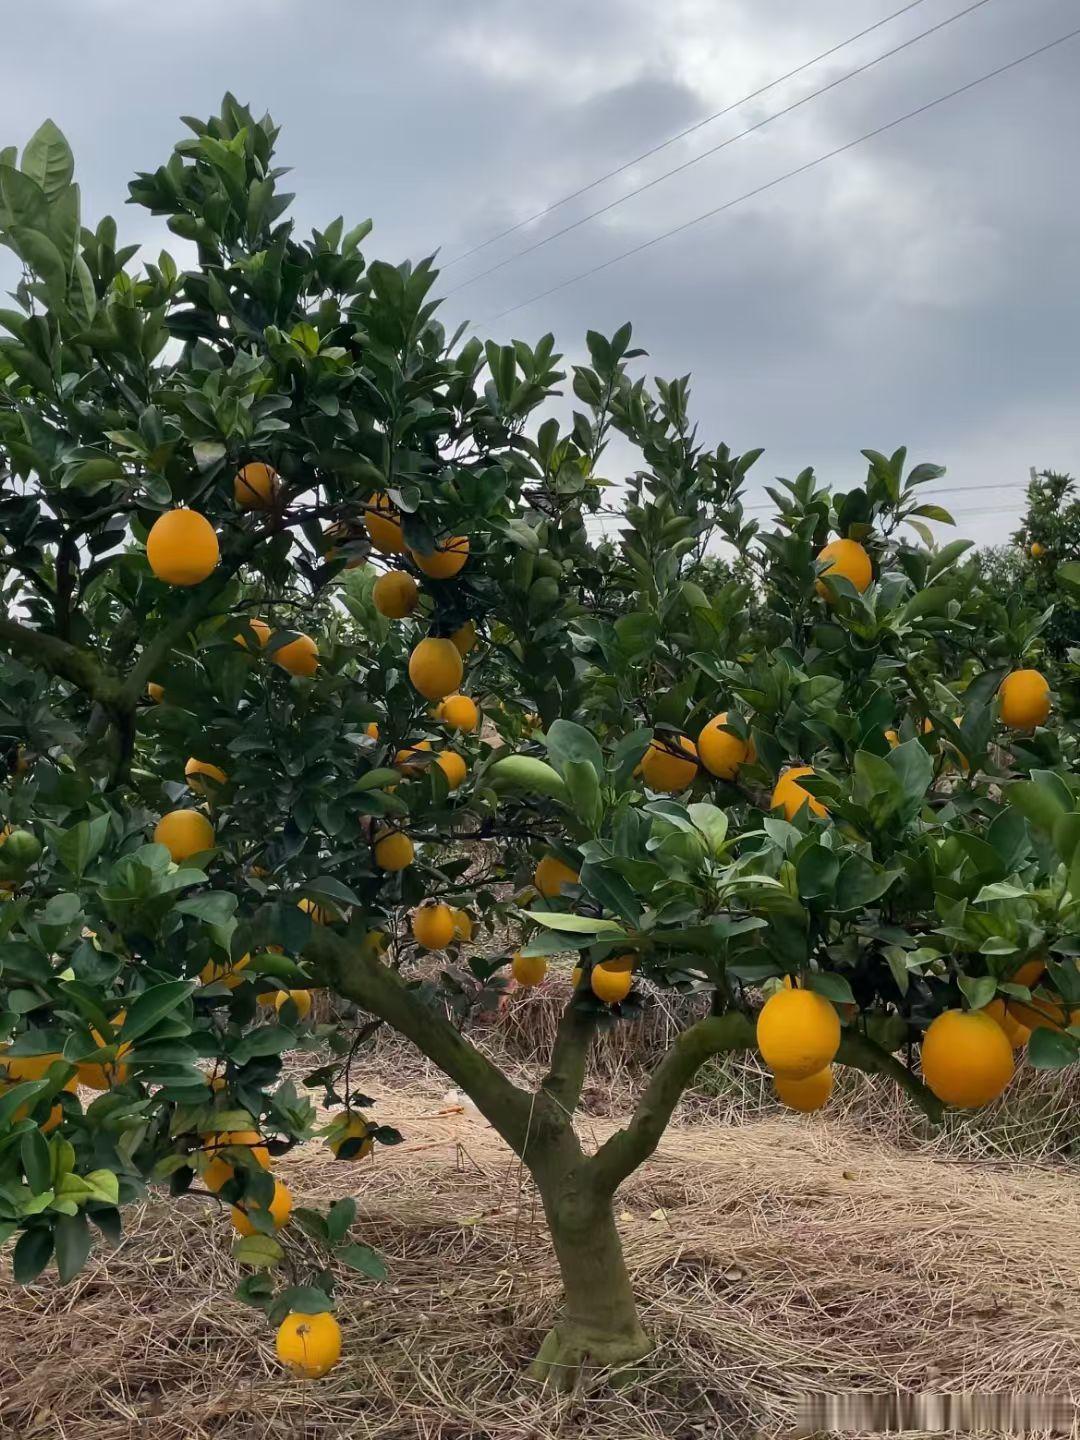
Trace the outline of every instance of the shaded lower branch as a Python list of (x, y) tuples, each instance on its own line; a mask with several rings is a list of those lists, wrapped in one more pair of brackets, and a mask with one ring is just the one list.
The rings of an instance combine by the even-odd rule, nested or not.
[(598, 1015), (595, 1009), (577, 1005), (573, 997), (562, 1014), (552, 1049), (550, 1068), (539, 1087), (567, 1114), (572, 1114), (580, 1100), (590, 1054), (597, 1029)]
[(0, 647), (59, 678), (66, 680), (92, 698), (110, 707), (116, 703), (119, 693), (119, 684), (88, 651), (41, 631), (7, 618), (0, 618)]
[(935, 1123), (940, 1123), (943, 1115), (943, 1105), (933, 1094), (896, 1056), (887, 1052), (853, 1028), (845, 1028), (842, 1033), (841, 1043), (836, 1059), (841, 1063), (869, 1074), (885, 1075), (893, 1079)]
[(535, 1136), (539, 1118), (534, 1115), (535, 1099), (509, 1081), (493, 1063), (462, 1036), (441, 1011), (426, 1004), (395, 971), (359, 946), (319, 926), (304, 950), (304, 958), (315, 966), (318, 980), (386, 1022), (411, 1041), (472, 1099), (479, 1110), (517, 1154), (523, 1153), (530, 1128)]
[(684, 1090), (704, 1062), (719, 1053), (752, 1049), (755, 1044), (753, 1022), (741, 1012), (730, 1011), (722, 1015), (711, 1015), (697, 1022), (679, 1035), (653, 1073), (628, 1125), (611, 1136), (587, 1163), (592, 1179), (602, 1191), (610, 1193), (655, 1151)]

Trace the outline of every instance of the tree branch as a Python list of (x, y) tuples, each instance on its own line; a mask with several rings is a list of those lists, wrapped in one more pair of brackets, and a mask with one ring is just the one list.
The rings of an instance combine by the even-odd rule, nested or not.
[(65, 641), (7, 618), (0, 618), (0, 647), (69, 682), (84, 693), (108, 706), (115, 705), (119, 694), (119, 684), (90, 653)]
[(595, 1009), (577, 1005), (573, 997), (563, 1011), (552, 1050), (550, 1068), (540, 1087), (567, 1115), (571, 1115), (579, 1102), (584, 1083), (587, 1065), (597, 1027), (598, 1015)]
[(933, 1122), (940, 1124), (943, 1116), (943, 1105), (923, 1083), (898, 1059), (852, 1028), (845, 1028), (842, 1033), (841, 1044), (836, 1058), (841, 1063), (869, 1074), (885, 1075), (896, 1081)]
[(205, 616), (214, 602), (232, 578), (241, 561), (237, 559), (235, 566), (221, 568), (192, 594), (180, 614), (161, 628), (147, 643), (135, 664), (126, 676), (123, 687), (124, 702), (133, 709), (164, 659)]
[(494, 1064), (459, 1033), (442, 1012), (425, 1004), (395, 971), (356, 944), (343, 939), (325, 927), (318, 927), (304, 950), (304, 958), (314, 964), (321, 980), (342, 995), (385, 1021), (411, 1041), (472, 1099), (479, 1110), (517, 1154), (521, 1155), (531, 1131), (536, 1138), (535, 1098), (511, 1083)]
[(680, 1034), (654, 1071), (628, 1125), (611, 1136), (586, 1164), (599, 1188), (609, 1194), (655, 1151), (683, 1092), (701, 1065), (716, 1054), (754, 1048), (754, 1028), (751, 1020), (740, 1011), (730, 1011), (725, 1014), (701, 1019)]

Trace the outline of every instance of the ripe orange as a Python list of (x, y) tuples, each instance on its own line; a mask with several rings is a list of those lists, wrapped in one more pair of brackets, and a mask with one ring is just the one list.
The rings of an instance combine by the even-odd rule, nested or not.
[(1012, 1014), (1002, 997), (997, 997), (984, 1008), (984, 1012), (997, 1022), (1005, 1033), (1013, 1050), (1021, 1049), (1030, 1038), (1031, 1029)]
[(780, 777), (772, 793), (770, 804), (770, 809), (774, 810), (782, 807), (786, 818), (791, 822), (803, 806), (808, 804), (812, 815), (823, 816), (828, 813), (827, 808), (823, 802), (815, 798), (797, 782), (798, 777), (815, 773), (811, 766), (794, 766), (785, 771)]
[(518, 984), (525, 988), (534, 987), (542, 982), (547, 972), (548, 963), (545, 957), (541, 956), (526, 957), (519, 952), (514, 952), (511, 968), (513, 977)]
[(368, 723), (364, 729), (364, 734), (369, 738), (375, 741), (379, 741), (379, 728), (378, 723), (373, 721)]
[(835, 1008), (824, 996), (807, 989), (779, 989), (767, 1000), (758, 1015), (756, 1033), (758, 1048), (765, 1063), (774, 1073), (787, 1079), (807, 1079), (831, 1063), (839, 1047), (841, 1036), (840, 1020)]
[(475, 621), (469, 620), (452, 633), (449, 638), (464, 658), (475, 646), (477, 639)]
[(404, 572), (395, 570), (383, 574), (375, 581), (372, 592), (372, 599), (377, 611), (388, 618), (401, 619), (411, 615), (419, 601), (419, 589), (413, 577)]
[[(364, 1117), (358, 1114), (351, 1114), (346, 1123), (327, 1143), (336, 1159), (351, 1162), (358, 1162), (373, 1153), (375, 1143), (370, 1133), (372, 1128)], [(342, 1149), (347, 1149), (348, 1153), (342, 1155)], [(351, 1142), (360, 1141), (358, 1145)]]
[(727, 722), (727, 712), (722, 712), (707, 723), (698, 735), (697, 750), (701, 761), (709, 772), (719, 778), (730, 781), (735, 779), (739, 768), (744, 764), (755, 760), (753, 741), (744, 741), (722, 728)]
[(962, 1108), (975, 1108), (988, 1103), (1000, 1095), (1012, 1079), (1014, 1066), (1011, 1044), (1001, 1026), (985, 1011), (969, 1012), (950, 1010), (937, 1016), (924, 1034), (921, 1051), (923, 1077), (933, 1093), (943, 1102)]
[[(830, 562), (822, 573), (830, 578), (841, 577), (849, 581), (858, 592), (864, 592), (873, 580), (873, 569), (869, 555), (862, 545), (850, 539), (838, 539), (824, 546), (816, 558), (820, 562)], [(823, 581), (819, 579), (814, 583), (817, 593), (831, 603), (829, 592)]]
[(373, 495), (364, 513), (363, 520), (374, 548), (384, 554), (404, 554), (406, 550), (399, 513), (385, 493)]
[(272, 658), (276, 664), (293, 676), (312, 677), (316, 672), (319, 661), (317, 645), (311, 637), (302, 633), (294, 640), (283, 645), (274, 652)]
[(777, 1075), (773, 1078), (777, 1095), (785, 1106), (803, 1113), (810, 1113), (823, 1107), (831, 1095), (834, 1082), (833, 1066), (829, 1065), (803, 1079), (793, 1079)]
[[(271, 628), (263, 619), (252, 617), (247, 620), (247, 629), (254, 633), (256, 641), (260, 649), (265, 647), (271, 637)], [(242, 631), (234, 637), (235, 643), (244, 648), (248, 648), (248, 631)]]
[(617, 960), (594, 964), (590, 973), (590, 985), (595, 997), (606, 1003), (613, 1003), (623, 1000), (629, 993), (632, 987), (633, 977), (631, 968)]
[(214, 829), (208, 818), (197, 810), (176, 810), (163, 816), (155, 828), (153, 838), (155, 843), (164, 845), (169, 851), (173, 861), (179, 864), (196, 854), (213, 848), (215, 841)]
[(1012, 672), (1003, 680), (999, 689), (1000, 715), (1003, 724), (1014, 730), (1028, 730), (1045, 723), (1051, 708), (1050, 687), (1045, 677), (1038, 670), (1026, 669)]
[(442, 950), (453, 940), (455, 932), (454, 913), (450, 907), (441, 903), (428, 901), (414, 910), (411, 923), (412, 934), (417, 943), (427, 949)]
[[(672, 793), (682, 791), (690, 785), (698, 773), (697, 748), (687, 737), (681, 736), (668, 740), (652, 739), (642, 758), (641, 769), (646, 785), (652, 790)], [(685, 755), (677, 754), (671, 746), (677, 746)]]
[(164, 687), (156, 682), (149, 682), (147, 686), (147, 692), (150, 699), (156, 703), (163, 703), (165, 696)]
[(1038, 559), (1046, 554), (1046, 546), (1038, 541), (1033, 541), (1030, 547), (1030, 554), (1033, 559)]
[(580, 874), (554, 855), (544, 855), (535, 867), (533, 881), (535, 887), (542, 897), (549, 899), (558, 897), (567, 886), (579, 884)]
[(291, 1371), (300, 1377), (310, 1379), (320, 1378), (329, 1372), (339, 1361), (342, 1347), (342, 1336), (340, 1326), (332, 1314), (324, 1311), (313, 1315), (290, 1311), (277, 1330), (275, 1345), (277, 1356)]
[(572, 989), (576, 990), (579, 986), (584, 973), (582, 965), (575, 965), (572, 970), (571, 975), (571, 983)]
[(454, 939), (467, 943), (471, 940), (473, 933), (473, 920), (466, 910), (456, 907), (452, 912), (454, 919)]
[(246, 1130), (206, 1134), (202, 1136), (202, 1148), (196, 1160), (198, 1171), (206, 1188), (216, 1194), (227, 1181), (233, 1178), (235, 1172), (234, 1165), (221, 1153), (227, 1148), (232, 1147), (247, 1150), (255, 1164), (266, 1170), (270, 1170), (270, 1156), (257, 1130)]
[(159, 516), (148, 534), (146, 545), (147, 560), (155, 576), (164, 583), (184, 587), (197, 585), (207, 578), (217, 566), (220, 556), (217, 536), (208, 520), (199, 513), (184, 509), (176, 509)]
[(463, 660), (457, 648), (450, 639), (427, 637), (419, 642), (410, 655), (408, 669), (410, 681), (419, 693), (429, 700), (440, 700), (457, 690), (463, 677)]
[(412, 864), (415, 854), (412, 839), (400, 832), (384, 832), (376, 840), (373, 853), (375, 864), (380, 868), (389, 872), (401, 871)]
[(446, 778), (449, 790), (453, 793), (466, 778), (468, 771), (467, 765), (463, 757), (456, 752), (448, 750), (440, 753), (436, 759), (436, 764)]
[(326, 925), (332, 923), (335, 918), (329, 910), (320, 906), (314, 901), (306, 897), (304, 897), (297, 901), (297, 907), (310, 917), (313, 923), (317, 925)]
[(202, 795), (214, 795), (220, 787), (224, 786), (228, 780), (227, 774), (216, 765), (190, 757), (185, 766), (185, 774), (190, 790)]
[(437, 708), (436, 717), (450, 728), (468, 732), (475, 730), (479, 720), (479, 712), (475, 703), (468, 695), (454, 694), (446, 697)]
[(413, 743), (395, 752), (393, 764), (396, 768), (400, 769), (403, 775), (412, 776), (423, 773), (427, 764), (418, 758), (424, 753), (430, 753), (432, 749), (432, 744), (430, 740), (424, 739)]
[[(292, 1196), (288, 1188), (283, 1182), (275, 1180), (272, 1199), (268, 1208), (274, 1230), (281, 1230), (290, 1218), (292, 1207)], [(240, 1236), (245, 1237), (258, 1233), (250, 1220), (248, 1211), (261, 1208), (246, 1204), (242, 1206), (235, 1205), (231, 1207), (231, 1217), (234, 1228)]]
[(234, 501), (241, 510), (270, 510), (277, 504), (280, 487), (279, 476), (273, 468), (262, 462), (251, 462), (240, 469), (234, 478)]
[(246, 953), (239, 960), (220, 962), (208, 961), (199, 972), (199, 980), (204, 985), (221, 983), (231, 990), (236, 988), (244, 978), (241, 973), (250, 963), (250, 953)]
[(276, 1011), (280, 1012), (286, 1003), (291, 1001), (296, 1008), (299, 1020), (303, 1020), (309, 1015), (312, 1007), (312, 997), (310, 991), (303, 989), (295, 989), (291, 990), (279, 990), (274, 997), (274, 1006)]
[(0, 1052), (0, 1066), (6, 1073), (6, 1078), (11, 1082), (37, 1081), (44, 1078), (51, 1064), (64, 1059), (60, 1052), (47, 1052), (38, 1054), (30, 1054), (10, 1057)]
[(430, 578), (441, 580), (449, 579), (458, 574), (466, 563), (469, 553), (469, 539), (464, 536), (456, 536), (438, 545), (431, 553), (425, 554), (415, 549), (410, 549), (410, 553), (417, 566)]

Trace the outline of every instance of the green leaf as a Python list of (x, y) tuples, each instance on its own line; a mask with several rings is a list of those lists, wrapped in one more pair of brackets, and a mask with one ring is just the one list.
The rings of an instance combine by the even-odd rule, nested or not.
[(572, 914), (565, 914), (554, 912), (544, 912), (524, 911), (522, 915), (548, 929), (573, 935), (616, 935), (625, 936), (628, 932), (614, 921)]
[(227, 925), (234, 915), (237, 907), (237, 897), (230, 892), (213, 891), (202, 895), (189, 897), (179, 901), (173, 907), (176, 913), (193, 916), (211, 925)]
[(178, 1010), (197, 987), (197, 981), (168, 981), (150, 988), (132, 1002), (120, 1033), (124, 1041), (133, 1040), (151, 1031), (160, 1020)]
[(1068, 1033), (1041, 1026), (1033, 1031), (1027, 1046), (1028, 1060), (1034, 1069), (1060, 1069), (1075, 1063), (1080, 1057), (1080, 1040)]
[(0, 1129), (6, 1126), (14, 1114), (21, 1106), (30, 1102), (34, 1096), (38, 1095), (47, 1088), (47, 1080), (18, 1082), (0, 1093)]
[(27, 143), (23, 153), (21, 169), (23, 173), (35, 180), (50, 201), (62, 190), (71, 183), (74, 172), (74, 157), (65, 136), (51, 119), (46, 119)]
[(353, 787), (354, 791), (366, 791), (372, 789), (380, 789), (390, 785), (398, 784), (401, 780), (401, 773), (394, 769), (382, 767), (368, 771), (356, 781)]
[(728, 821), (725, 813), (713, 804), (694, 802), (687, 807), (687, 812), (695, 828), (703, 834), (708, 842), (712, 855), (717, 858), (723, 853), (728, 829)]
[(604, 773), (603, 755), (598, 742), (587, 729), (571, 721), (557, 718), (546, 732), (545, 740), (550, 758), (556, 769), (568, 779), (565, 768), (567, 761), (585, 762), (593, 768), (598, 781), (603, 779)]
[(591, 834), (597, 834), (603, 814), (599, 780), (592, 765), (582, 760), (564, 759), (561, 768), (568, 790), (570, 808)]
[(12, 1259), (12, 1274), (17, 1284), (26, 1285), (36, 1279), (48, 1264), (53, 1255), (54, 1238), (52, 1229), (38, 1226), (24, 1231), (15, 1246)]
[(42, 1194), (52, 1188), (52, 1173), (51, 1156), (46, 1139), (38, 1127), (24, 1133), (20, 1139), (20, 1156), (24, 1174), (31, 1191), (35, 1194)]
[(108, 832), (109, 816), (104, 814), (87, 821), (82, 821), (62, 834), (55, 842), (56, 853), (67, 869), (80, 877), (91, 862), (100, 852)]
[(997, 980), (993, 975), (972, 977), (964, 975), (958, 975), (958, 981), (959, 987), (967, 999), (971, 1010), (981, 1010), (993, 999), (997, 988)]
[(1052, 833), (1056, 823), (1069, 809), (1053, 786), (1033, 780), (1020, 780), (1005, 787), (1005, 798), (1008, 803), (1015, 806), (1038, 828)]
[(899, 876), (899, 871), (879, 868), (858, 853), (853, 853), (846, 858), (841, 867), (837, 880), (835, 898), (832, 909), (840, 913), (861, 909), (883, 896)]
[(834, 972), (814, 971), (808, 977), (807, 983), (809, 989), (821, 994), (834, 1003), (839, 1004), (850, 1004), (855, 1002), (848, 979)]
[(356, 1243), (337, 1247), (336, 1255), (339, 1260), (351, 1269), (378, 1281), (386, 1278), (387, 1270), (384, 1262), (378, 1254), (368, 1246)]
[(343, 1197), (332, 1205), (326, 1217), (327, 1237), (335, 1244), (340, 1243), (355, 1220), (357, 1211), (356, 1201), (351, 1197)]
[(832, 898), (840, 870), (840, 859), (834, 852), (819, 844), (815, 844), (800, 854), (796, 862), (796, 879), (800, 898), (804, 901), (820, 900), (827, 901)]
[(278, 1265), (284, 1257), (284, 1250), (279, 1241), (270, 1235), (257, 1232), (251, 1235), (243, 1237), (233, 1245), (232, 1255), (238, 1262), (256, 1269), (269, 1269)]
[(60, 1282), (65, 1285), (80, 1272), (89, 1255), (92, 1243), (92, 1235), (85, 1215), (80, 1212), (73, 1215), (64, 1215), (56, 1222), (55, 1237), (55, 1250)]

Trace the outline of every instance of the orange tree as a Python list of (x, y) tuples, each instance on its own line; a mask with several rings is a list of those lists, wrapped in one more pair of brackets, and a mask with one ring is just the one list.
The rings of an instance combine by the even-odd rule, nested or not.
[[(1077, 1058), (1080, 817), (1075, 734), (1048, 722), (1053, 697), (1027, 659), (1042, 622), (1014, 608), (1000, 624), (961, 543), (933, 546), (919, 487), (942, 472), (870, 451), (865, 484), (836, 494), (805, 473), (772, 489), (778, 522), (764, 531), (743, 512), (744, 477), (756, 459), (698, 443), (686, 383), (631, 380), (630, 331), (589, 336), (590, 364), (574, 368), (572, 424), (530, 419), (564, 379), (550, 336), (534, 347), (448, 339), (435, 317), (433, 265), (366, 264), (363, 226), (295, 235), (272, 160), (276, 129), (231, 99), (131, 193), (194, 247), (186, 270), (166, 254), (136, 274), (111, 218), (82, 229), (70, 149), (51, 123), (0, 159), (0, 236), (23, 264), (14, 307), (0, 313), (1, 734), (7, 767), (0, 852), (0, 1229), (21, 1282), (51, 1264), (67, 1282), (147, 1186), (214, 1194), (233, 1207), (241, 1297), (270, 1315), (282, 1360), (309, 1375), (323, 1374), (341, 1350), (331, 1294), (339, 1265), (380, 1276), (379, 1254), (352, 1237), (354, 1202), (294, 1211), (273, 1159), (317, 1133), (346, 1167), (400, 1138), (362, 1095), (362, 1044), (377, 1023), (392, 1026), (446, 1071), (522, 1160), (537, 1184), (566, 1287), (564, 1312), (540, 1348), (533, 1374), (565, 1385), (582, 1366), (636, 1361), (647, 1351), (612, 1209), (617, 1188), (655, 1149), (684, 1089), (711, 1055), (758, 1048), (786, 1104), (808, 1111), (827, 1101), (835, 1062), (891, 1077), (928, 1113), (989, 1102), (1009, 1083), (1021, 1043), (1035, 1066), (1063, 1066)], [(628, 1122), (591, 1152), (573, 1128), (595, 1035), (647, 1004), (650, 984), (707, 996), (707, 1011), (656, 1065)], [(511, 1080), (466, 1038), (469, 1007), (512, 974), (531, 985), (568, 949), (579, 959), (546, 1072), (533, 1091)], [(611, 509), (602, 462), (613, 432), (640, 449), (614, 538), (589, 541), (584, 519)], [(432, 968), (424, 954), (449, 952), (494, 916), (518, 926), (519, 950)], [(311, 990), (323, 986), (362, 1011), (311, 1029)], [(699, 585), (718, 546), (736, 554), (731, 579)], [(282, 1070), (285, 1051), (317, 1050), (303, 1085)]]

